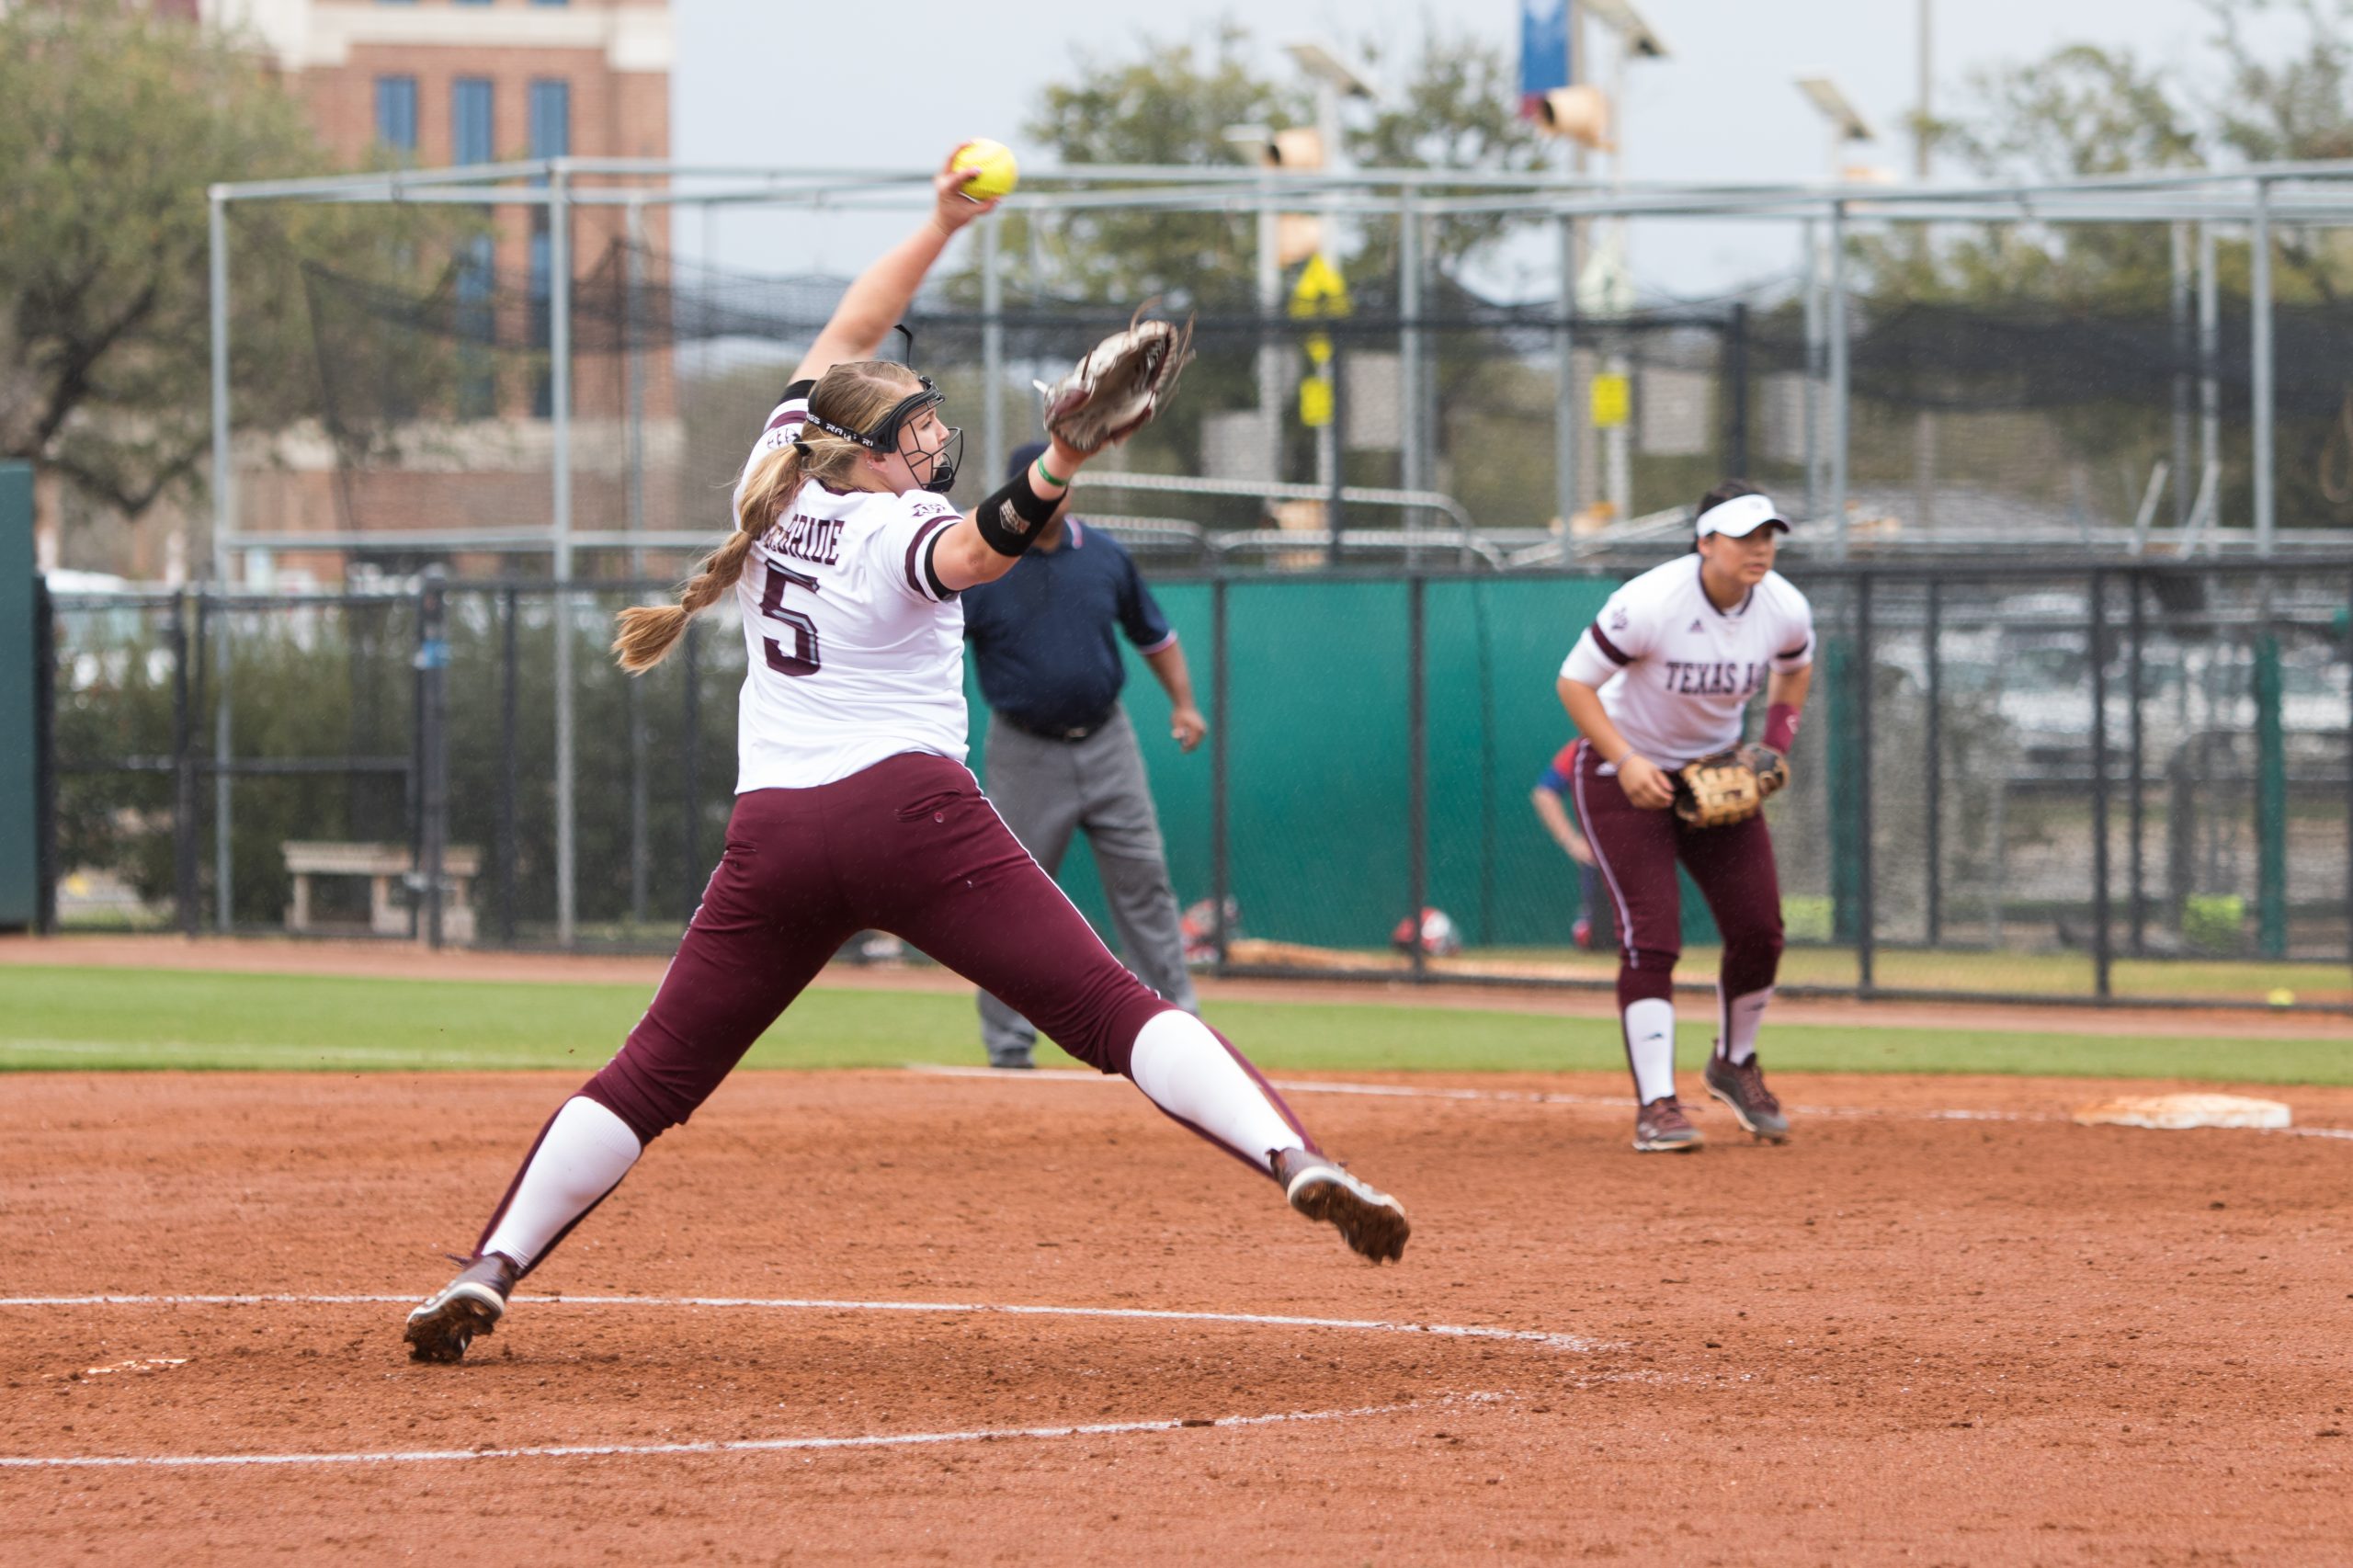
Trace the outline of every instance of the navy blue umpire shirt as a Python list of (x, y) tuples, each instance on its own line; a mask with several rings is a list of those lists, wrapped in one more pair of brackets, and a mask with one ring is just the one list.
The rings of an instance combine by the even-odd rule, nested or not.
[(1052, 734), (1097, 726), (1108, 720), (1124, 686), (1125, 669), (1115, 638), (1115, 628), (1143, 655), (1161, 652), (1177, 640), (1127, 551), (1112, 535), (1087, 527), (1075, 516), (1065, 517), (1063, 542), (1056, 550), (1030, 549), (1004, 577), (963, 591), (965, 630), (983, 694), (991, 709), (1025, 729)]

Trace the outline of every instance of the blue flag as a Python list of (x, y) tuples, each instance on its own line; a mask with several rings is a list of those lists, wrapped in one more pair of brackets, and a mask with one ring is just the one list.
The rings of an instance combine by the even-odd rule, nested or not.
[(1520, 114), (1526, 118), (1537, 118), (1543, 95), (1569, 85), (1569, 0), (1520, 0)]

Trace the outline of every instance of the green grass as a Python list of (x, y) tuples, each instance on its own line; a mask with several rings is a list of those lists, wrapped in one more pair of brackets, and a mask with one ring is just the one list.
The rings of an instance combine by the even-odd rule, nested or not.
[[(2353, 996), (2353, 973), (2343, 961), (2295, 962), (2212, 959), (2141, 960), (2119, 958), (2111, 967), (2111, 987), (2118, 999), (2263, 1003), (2277, 990), (2289, 990), (2305, 1001), (2339, 1002)], [(1881, 949), (1874, 953), (1874, 982), (1881, 988), (2088, 998), (2094, 992), (2094, 962), (2089, 953)], [(1468, 949), (1463, 958), (1492, 968), (1524, 963), (1538, 974), (1572, 972), (1603, 980), (1615, 976), (1616, 957), (1568, 948), (1491, 948)], [(1779, 979), (1785, 985), (1854, 986), (1858, 980), (1856, 955), (1850, 947), (1793, 945), (1782, 956)], [(1705, 978), (1715, 971), (1721, 949), (1709, 945), (1685, 948), (1677, 973)], [(1360, 949), (1375, 964), (1394, 964), (1395, 957), (1383, 949)]]
[[(486, 1070), (538, 1068), (587, 1072), (601, 1064), (642, 1012), (649, 994), (643, 986), (386, 980), (31, 967), (0, 970), (0, 1070)], [(2142, 1038), (1873, 1027), (1768, 1027), (1767, 1054), (1776, 1069), (2184, 1078), (2257, 1083), (2353, 1084), (2353, 1040)], [(1263, 1065), (1281, 1072), (1621, 1070), (1615, 1021), (1387, 1005), (1251, 1003), (1217, 1004), (1207, 1016)], [(981, 1059), (972, 1004), (961, 994), (813, 990), (752, 1050), (746, 1066), (795, 1069), (975, 1063)], [(1680, 1053), (1695, 1066), (1709, 1045), (1709, 1024), (1687, 1008)]]

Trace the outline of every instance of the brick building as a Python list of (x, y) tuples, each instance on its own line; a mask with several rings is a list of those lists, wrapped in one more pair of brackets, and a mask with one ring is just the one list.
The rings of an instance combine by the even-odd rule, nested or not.
[[(561, 156), (668, 159), (673, 23), (667, 0), (159, 0), (160, 7), (249, 36), (305, 105), (336, 160), (349, 167), (385, 158), (426, 167)], [(267, 460), (239, 461), (240, 526), (250, 531), (395, 530), (407, 526), (508, 528), (548, 522), (548, 395), (546, 373), (509, 369), (494, 381), (463, 387), (452, 428), (436, 434), (434, 460), (338, 472), (325, 442), (279, 440)], [(633, 402), (618, 355), (581, 358), (574, 367), (576, 528), (623, 528), (622, 485), (597, 481), (630, 445), (620, 426)], [(473, 260), (483, 279), (529, 279), (529, 299), (545, 299), (549, 252), (546, 213), (509, 206), (498, 213), (494, 237)], [(666, 354), (640, 361), (634, 401), (651, 457), (676, 442), (675, 388)], [(610, 264), (627, 231), (620, 209), (575, 208), (570, 232), (575, 278)], [(313, 555), (302, 562), (320, 576), (337, 574), (335, 561)], [(534, 329), (502, 321), (502, 339)]]

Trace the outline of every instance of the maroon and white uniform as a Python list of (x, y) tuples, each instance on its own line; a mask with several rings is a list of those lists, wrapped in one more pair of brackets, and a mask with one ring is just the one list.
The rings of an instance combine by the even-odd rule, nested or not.
[[(739, 701), (739, 793), (769, 788), (805, 789), (834, 783), (900, 753), (923, 753), (961, 763), (968, 750), (961, 605), (931, 574), (930, 547), (960, 514), (945, 497), (926, 493), (834, 492), (809, 483), (756, 542), (735, 589), (746, 642), (747, 673)], [(792, 439), (805, 418), (808, 387), (797, 382), (771, 416), (739, 480), (738, 493), (763, 459)]]
[[(1756, 1027), (1774, 983), (1783, 942), (1778, 881), (1769, 831), (1763, 816), (1704, 830), (1686, 824), (1670, 810), (1640, 810), (1626, 798), (1612, 766), (1581, 740), (1571, 778), (1575, 805), (1617, 912), (1622, 955), (1617, 989), (1640, 1098), (1645, 1103), (1672, 1092), (1672, 973), (1680, 952), (1679, 860), (1706, 899), (1725, 943), (1719, 978), (1719, 1049), (1743, 1062), (1753, 1053)], [(1745, 709), (1775, 673), (1792, 673), (1812, 664), (1814, 643), (1810, 606), (1802, 594), (1777, 573), (1768, 573), (1737, 607), (1720, 609), (1700, 585), (1700, 556), (1677, 558), (1621, 585), (1578, 640), (1561, 668), (1561, 676), (1597, 687), (1604, 710), (1634, 752), (1666, 772), (1740, 743)]]
[[(1277, 1150), (1317, 1147), (1284, 1103), (1230, 1043), (1134, 979), (1007, 829), (967, 767), (961, 606), (935, 572), (931, 551), (960, 514), (930, 493), (835, 492), (808, 483), (754, 543), (737, 586), (750, 661), (740, 705), (738, 793), (722, 856), (654, 1001), (618, 1053), (551, 1118), (476, 1245), (528, 1272), (618, 1183), (649, 1142), (687, 1119), (829, 960), (859, 930), (888, 930), (1008, 1003), (1073, 1054), (1105, 1072), (1127, 1074), (1166, 1113), (1264, 1171)], [(744, 473), (793, 438), (802, 422), (811, 383), (798, 382), (771, 415)]]

